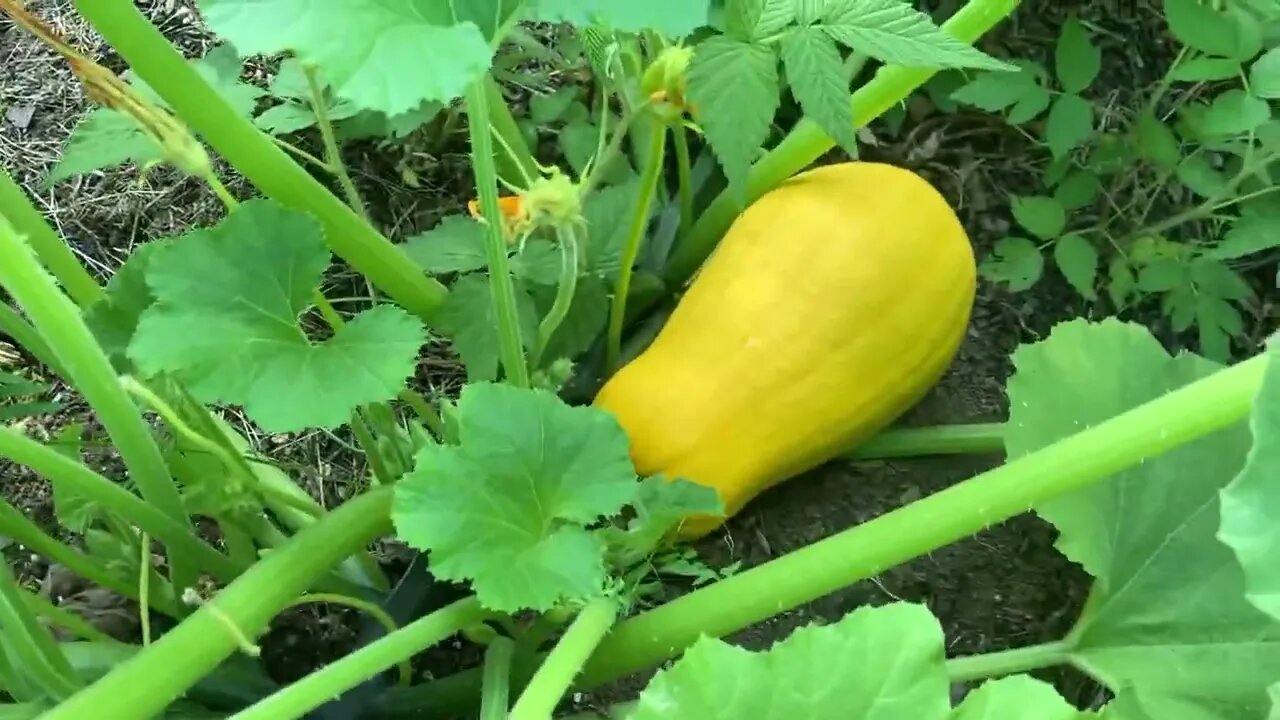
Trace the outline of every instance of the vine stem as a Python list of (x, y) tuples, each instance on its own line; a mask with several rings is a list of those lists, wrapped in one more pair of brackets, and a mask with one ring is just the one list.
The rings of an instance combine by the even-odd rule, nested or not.
[(546, 720), (552, 717), (555, 709), (579, 672), (617, 619), (617, 605), (611, 598), (601, 598), (588, 603), (576, 618), (536, 672), (511, 710), (510, 720)]
[(324, 89), (318, 79), (316, 67), (307, 63), (303, 63), (303, 73), (306, 79), (313, 109), (324, 147), (326, 164), (335, 176), (343, 190), (348, 205), (363, 219), (368, 221), (369, 217), (363, 200), (351, 177), (348, 169), (341, 155), (341, 150), (337, 142), (326, 101)]
[(563, 224), (555, 229), (559, 240), (561, 259), (561, 271), (556, 294), (552, 305), (539, 325), (537, 341), (531, 356), (531, 365), (536, 368), (540, 366), (541, 360), (554, 334), (568, 314), (575, 293), (579, 268), (579, 253), (575, 227)]
[(1056, 641), (1031, 646), (973, 656), (949, 659), (946, 663), (947, 674), (951, 682), (964, 682), (1009, 675), (1066, 663), (1073, 649), (1072, 645), (1065, 641)]
[(683, 124), (677, 123), (671, 127), (677, 164), (678, 192), (680, 207), (680, 220), (678, 234), (681, 238), (687, 233), (694, 222), (694, 206), (691, 171), (691, 162), (687, 135)]
[(667, 130), (665, 124), (656, 121), (652, 126), (649, 151), (646, 159), (645, 168), (624, 246), (611, 304), (606, 347), (606, 367), (609, 372), (617, 370), (621, 354), (621, 343), (626, 311), (627, 298), (641, 241), (648, 221), (652, 202), (661, 175)]
[(501, 359), (506, 379), (510, 383), (519, 387), (529, 387), (530, 381), (528, 366), (524, 353), (513, 281), (508, 268), (507, 248), (503, 219), (498, 207), (497, 178), (491, 131), (488, 122), (488, 99), (483, 78), (471, 83), (466, 93), (469, 132), (477, 193), (486, 227), (486, 248), (491, 294), (497, 320)]
[(1275, 191), (1277, 187), (1272, 187), (1240, 197), (1231, 196), (1252, 173), (1267, 167), (1280, 158), (1280, 154), (1267, 154), (1256, 162), (1242, 168), (1239, 173), (1228, 182), (1222, 194), (1206, 200), (1193, 208), (1176, 214), (1163, 220), (1144, 227), (1122, 239), (1120, 245), (1124, 245), (1144, 236), (1161, 233), (1189, 222), (1205, 218), (1222, 209)]
[(999, 423), (988, 424), (948, 425), (918, 428), (902, 428), (885, 431), (852, 450), (847, 457), (861, 460), (902, 458), (937, 455), (953, 455), (999, 453), (1004, 451), (1004, 425)]
[(469, 597), (444, 607), (326, 666), (232, 716), (230, 720), (274, 720), (299, 717), (391, 666), (411, 657), (427, 647), (433, 646), (466, 626), (481, 621), (488, 614), (474, 597)]
[(480, 720), (507, 720), (508, 714), (511, 667), (515, 644), (511, 639), (504, 636), (497, 636), (489, 644), (485, 653), (483, 671), (483, 684), (481, 701)]

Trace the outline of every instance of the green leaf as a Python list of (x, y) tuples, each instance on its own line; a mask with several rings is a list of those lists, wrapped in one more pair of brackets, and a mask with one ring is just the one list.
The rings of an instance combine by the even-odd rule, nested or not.
[(840, 54), (834, 42), (818, 28), (809, 27), (795, 29), (784, 37), (782, 44), (782, 59), (790, 90), (800, 105), (805, 115), (814, 121), (849, 153), (857, 156), (857, 135), (854, 128), (852, 107), (849, 101), (849, 88)]
[(1020, 99), (1018, 103), (1011, 109), (1006, 119), (1010, 124), (1017, 125), (1024, 124), (1037, 118), (1050, 107), (1052, 100), (1052, 94), (1045, 88), (1037, 84), (1027, 95)]
[(794, 0), (728, 0), (725, 4), (725, 33), (732, 38), (746, 42), (759, 42), (777, 34), (795, 20), (795, 12)]
[(1072, 94), (1063, 94), (1052, 104), (1045, 128), (1045, 140), (1055, 157), (1064, 157), (1088, 139), (1093, 132), (1094, 112), (1092, 104), (1080, 96)]
[(1227, 16), (1213, 9), (1199, 0), (1164, 0), (1164, 13), (1171, 32), (1178, 41), (1190, 48), (1215, 56), (1234, 57), (1238, 51), (1238, 33), (1235, 23)]
[[(258, 127), (276, 136), (286, 135), (314, 126), (318, 121), (312, 102), (312, 93), (301, 63), (296, 58), (286, 58), (270, 83), (270, 94), (283, 102), (260, 113), (254, 121)], [(332, 123), (351, 119), (361, 113), (360, 108), (348, 101), (333, 98), (326, 80), (317, 72), (318, 82), (323, 86), (326, 115)]]
[(1043, 91), (1037, 80), (1035, 73), (1025, 68), (1015, 72), (1001, 72), (995, 71), (979, 73), (972, 81), (953, 92), (950, 96), (954, 101), (991, 112), (996, 112), (1007, 109), (1024, 100), (1038, 91)]
[[(500, 356), (500, 340), (497, 330), (497, 317), (494, 310), (488, 275), (479, 273), (462, 276), (452, 285), (445, 303), (438, 312), (439, 330), (448, 336), (466, 368), (468, 379), (473, 382), (497, 379)], [(523, 340), (528, 344), (536, 337), (538, 321), (530, 295), (522, 286), (517, 285), (517, 307)]]
[(1011, 198), (1011, 210), (1018, 225), (1040, 238), (1048, 240), (1056, 238), (1064, 231), (1066, 224), (1066, 212), (1062, 203), (1052, 197), (1034, 196), (1023, 197), (1015, 196)]
[(603, 542), (583, 527), (615, 514), (636, 496), (638, 486), (630, 460), (628, 438), (611, 414), (592, 407), (571, 407), (549, 392), (487, 383), (464, 387), (458, 405), (460, 445), (427, 445), (417, 455), (414, 470), (397, 483), (392, 514), (398, 536), (413, 547), (428, 552), (432, 574), (444, 580), (470, 580), (481, 603), (491, 610), (514, 612), (526, 609), (545, 611), (563, 601), (589, 599), (601, 595), (606, 580)]
[(1024, 675), (1017, 675), (986, 682), (966, 696), (964, 700), (955, 710), (948, 720), (1011, 720), (1015, 719), (1056, 720), (1083, 720), (1081, 713), (1069, 703), (1049, 684)]
[(432, 274), (463, 273), (481, 269), (487, 266), (484, 231), (484, 227), (465, 214), (444, 217), (436, 226), (405, 241), (404, 251), (408, 257), (427, 272)]
[(1193, 261), (1190, 266), (1190, 277), (1198, 292), (1220, 298), (1232, 300), (1243, 300), (1253, 296), (1253, 291), (1247, 282), (1236, 272), (1220, 261), (1202, 256)]
[(194, 231), (155, 250), (148, 263), (145, 279), (156, 301), (143, 312), (127, 354), (143, 374), (174, 373), (201, 402), (242, 404), (248, 416), (270, 433), (343, 425), (357, 406), (394, 399), (414, 369), (426, 333), (421, 323), (396, 306), (378, 306), (356, 316), (324, 342), (312, 342), (298, 325), (298, 317), (306, 310), (331, 259), (319, 224), (310, 216), (261, 199), (244, 203), (215, 227)]
[(664, 538), (686, 518), (693, 515), (724, 515), (723, 502), (714, 488), (680, 479), (671, 481), (659, 476), (645, 478), (640, 484), (637, 498), (633, 504), (635, 515), (628, 523), (626, 529), (613, 528), (608, 531), (609, 545), (627, 551), (622, 562), (629, 565), (648, 556), (661, 545)]
[(224, 98), (238, 115), (245, 118), (250, 117), (256, 108), (258, 100), (267, 94), (263, 89), (241, 80), (243, 65), (234, 47), (228, 43), (213, 47), (200, 59), (192, 63), (193, 67), (211, 87)]
[(1241, 65), (1239, 61), (1223, 58), (1197, 57), (1179, 65), (1169, 74), (1172, 80), (1186, 82), (1208, 82), (1232, 79), (1240, 76)]
[(97, 108), (89, 113), (75, 128), (62, 151), (61, 157), (45, 180), (47, 186), (71, 177), (130, 162), (140, 167), (163, 160), (164, 154), (159, 145), (143, 132), (132, 116), (107, 108)]
[(547, 22), (564, 22), (583, 28), (601, 26), (626, 32), (637, 32), (643, 30), (654, 30), (670, 38), (682, 37), (707, 24), (709, 18), (710, 0), (650, 0), (646, 2), (618, 2), (614, 0), (532, 0), (526, 12), (530, 19)]
[(1116, 255), (1110, 262), (1108, 270), (1108, 282), (1107, 286), (1108, 294), (1114, 305), (1117, 309), (1123, 309), (1128, 303), (1129, 299), (1137, 289), (1137, 281), (1130, 266), (1123, 256)]
[[(76, 492), (64, 483), (51, 483), (54, 511), (58, 524), (70, 532), (82, 534), (89, 528), (99, 515), (99, 509), (95, 500), (85, 495)], [(82, 436), (86, 426), (82, 423), (74, 423), (61, 428), (50, 441), (49, 446), (70, 459), (80, 462), (83, 448)]]
[(1139, 273), (1138, 280), (1138, 288), (1145, 293), (1152, 293), (1169, 291), (1187, 285), (1190, 281), (1188, 267), (1180, 261), (1169, 259), (1161, 259), (1144, 266)]
[(1094, 286), (1099, 262), (1099, 254), (1091, 242), (1082, 235), (1072, 233), (1057, 239), (1054, 250), (1055, 262), (1064, 276), (1076, 291), (1088, 300), (1095, 300), (1097, 296)]
[(575, 86), (567, 86), (558, 89), (551, 93), (534, 95), (529, 102), (530, 118), (539, 125), (548, 125), (561, 119), (578, 98), (581, 90)]
[[(1072, 661), (1116, 690), (1130, 688), (1136, 705), (1152, 718), (1261, 720), (1269, 715), (1268, 686), (1280, 680), (1280, 625), (1244, 600), (1244, 577), (1232, 553), (1214, 537), (1219, 525), (1219, 493), (1243, 465), (1250, 444), (1247, 428), (1238, 424), (1135, 465), (1106, 481), (1039, 506), (1035, 510), (1059, 529), (1058, 548), (1097, 579), (1080, 620), (1069, 635)], [(1009, 383), (1010, 417), (1005, 438), (1010, 459), (1017, 458), (1215, 372), (1220, 366), (1192, 355), (1169, 356), (1145, 328), (1112, 320), (1094, 323), (1078, 320), (1058, 325), (1045, 341), (1021, 348), (1014, 354), (1015, 374)]]
[(995, 59), (948, 34), (934, 23), (930, 16), (899, 0), (828, 0), (818, 26), (836, 41), (854, 50), (885, 62), (912, 67), (961, 67), (996, 70), (1015, 70), (1013, 66)]
[(1170, 170), (1176, 168), (1182, 159), (1181, 146), (1173, 130), (1156, 118), (1151, 110), (1143, 110), (1137, 119), (1134, 132), (1139, 155), (1161, 169)]
[(943, 635), (937, 620), (922, 606), (895, 602), (884, 606), (859, 608), (832, 625), (802, 627), (766, 651), (754, 653), (708, 637), (700, 638), (672, 667), (658, 671), (643, 691), (627, 720), (791, 720), (799, 718), (854, 720), (944, 720), (950, 713), (947, 678), (943, 664)]
[(771, 49), (734, 40), (721, 36), (714, 36), (697, 44), (688, 73), (688, 94), (690, 102), (699, 108), (699, 122), (730, 183), (741, 196), (749, 169), (768, 137), (772, 121), (780, 102), (777, 59)]
[(276, 54), (291, 51), (302, 61), (319, 67), (337, 95), (361, 107), (395, 115), (414, 109), (424, 101), (446, 102), (462, 95), (467, 85), (489, 69), (492, 52), (487, 38), (473, 22), (456, 23), (447, 4), (425, 0), (390, 2), (383, 0), (349, 0), (337, 6), (318, 5), (308, 0), (199, 0), (202, 16), (211, 30), (233, 43), (241, 55)]
[(1198, 195), (1207, 198), (1221, 197), (1229, 192), (1228, 182), (1221, 172), (1214, 168), (1208, 159), (1202, 154), (1193, 154), (1185, 158), (1177, 167), (1176, 176), (1183, 185)]
[(559, 283), (562, 261), (561, 254), (557, 245), (545, 238), (536, 238), (526, 242), (523, 248), (510, 258), (509, 269), (512, 275), (535, 285), (554, 286)]
[[(589, 349), (605, 328), (608, 318), (609, 300), (612, 289), (600, 276), (588, 275), (579, 276), (570, 309), (553, 336), (545, 352), (547, 359), (575, 358)], [(546, 307), (551, 306), (548, 299)]]
[(1200, 129), (1206, 136), (1231, 136), (1243, 134), (1255, 130), (1271, 118), (1271, 109), (1266, 101), (1252, 96), (1240, 89), (1231, 89), (1217, 96), (1201, 119)]
[(103, 350), (121, 373), (129, 372), (127, 351), (143, 312), (153, 304), (154, 298), (145, 280), (151, 256), (160, 248), (172, 242), (172, 239), (161, 239), (139, 245), (106, 284), (104, 296), (84, 311), (84, 320)]
[(1259, 58), (1252, 66), (1250, 70), (1250, 89), (1256, 97), (1267, 99), (1280, 99), (1280, 46), (1271, 49)]
[(1055, 66), (1059, 83), (1066, 92), (1076, 94), (1081, 93), (1093, 83), (1101, 68), (1101, 51), (1092, 41), (1089, 32), (1079, 20), (1073, 17), (1064, 23), (1055, 49)]
[(1103, 186), (1097, 175), (1088, 170), (1071, 172), (1055, 189), (1053, 198), (1068, 211), (1074, 210), (1092, 205), (1100, 194)]
[(1229, 260), (1236, 259), (1275, 248), (1280, 246), (1280, 216), (1268, 215), (1243, 216), (1234, 222), (1222, 241), (1206, 253), (1207, 257), (1218, 260)]
[(1195, 309), (1195, 322), (1199, 331), (1201, 353), (1213, 360), (1224, 363), (1230, 361), (1230, 338), (1244, 335), (1243, 319), (1238, 309), (1230, 302), (1211, 295), (1202, 295), (1197, 298)]
[(1044, 261), (1039, 249), (1034, 242), (1020, 237), (1005, 237), (996, 243), (990, 256), (982, 263), (979, 269), (982, 276), (988, 280), (1005, 284), (1010, 292), (1017, 292), (1027, 290), (1038, 282), (1043, 273)]
[(1266, 373), (1253, 405), (1250, 427), (1253, 444), (1246, 464), (1221, 494), (1221, 521), (1217, 537), (1233, 551), (1244, 570), (1247, 598), (1254, 606), (1280, 620), (1280, 566), (1275, 561), (1280, 552), (1280, 523), (1275, 522), (1280, 513), (1280, 435), (1280, 343), (1273, 339), (1269, 347)]
[(585, 264), (588, 270), (610, 280), (616, 277), (621, 265), (622, 252), (628, 233), (627, 223), (617, 221), (630, 212), (639, 183), (629, 182), (622, 185), (607, 187), (591, 194), (584, 203), (583, 214), (587, 230), (584, 248)]
[(1188, 286), (1181, 286), (1166, 294), (1162, 299), (1162, 311), (1168, 316), (1172, 330), (1178, 333), (1185, 332), (1195, 324), (1199, 302), (1193, 290)]

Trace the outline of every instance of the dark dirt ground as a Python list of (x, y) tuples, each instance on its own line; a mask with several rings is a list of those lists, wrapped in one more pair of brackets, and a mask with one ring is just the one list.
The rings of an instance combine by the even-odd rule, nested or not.
[[(1059, 638), (1069, 629), (1088, 589), (1086, 576), (1053, 548), (1053, 529), (1029, 514), (736, 634), (732, 641), (763, 649), (807, 622), (836, 620), (858, 606), (902, 600), (924, 602), (943, 622), (952, 656), (995, 651)], [(826, 537), (997, 465), (999, 456), (882, 462), (836, 462), (766, 493), (697, 550), (716, 568), (738, 561), (749, 567)], [(880, 123), (870, 128), (877, 141), (866, 156), (909, 165), (931, 179), (951, 199), (973, 237), (979, 258), (1010, 226), (1006, 196), (1033, 186), (1042, 157), (1022, 137), (982, 114), (936, 115), (916, 100), (902, 136), (895, 138)], [(903, 422), (914, 425), (1000, 421), (1005, 415), (1004, 383), (1010, 371), (1009, 355), (1018, 344), (1042, 338), (1058, 319), (1094, 313), (1059, 280), (1050, 276), (1031, 292), (1013, 295), (983, 282), (965, 343), (946, 378)], [(103, 276), (119, 265), (137, 243), (215, 220), (222, 211), (214, 198), (193, 182), (138, 184), (130, 173), (104, 172), (36, 192), (36, 199), (90, 267)], [(84, 106), (78, 88), (46, 52), (0, 20), (0, 161), (27, 187), (36, 189)], [(1094, 1), (1026, 2), (1016, 18), (983, 41), (986, 50), (1002, 55), (1050, 60), (1058, 25), (1070, 12), (1081, 12), (1100, 29), (1111, 97), (1118, 106), (1130, 100), (1128, 88), (1146, 85), (1161, 72), (1170, 55), (1151, 2), (1119, 3)], [(368, 198), (384, 198), (374, 215), (397, 235), (421, 227), (462, 206), (465, 156), (457, 151), (436, 154), (420, 168), (423, 186), (411, 192), (386, 180), (393, 163), (370, 147), (353, 148), (352, 165)], [(272, 675), (285, 682), (351, 650), (357, 640), (358, 618), (349, 611), (316, 604), (281, 614), (264, 642)], [(359, 486), (362, 469), (342, 439), (321, 433), (286, 437), (266, 436), (236, 420), (264, 452), (279, 460), (329, 506), (339, 503)], [(46, 483), (21, 469), (0, 462), (0, 494), (52, 530), (55, 526)], [(153, 0), (139, 3), (188, 54), (197, 54), (209, 43), (185, 0)], [(66, 0), (34, 0), (29, 5), (88, 50), (120, 66), (75, 16)], [(475, 651), (453, 642), (426, 654), (417, 667), (425, 674), (444, 674), (477, 657)], [(424, 357), (420, 381), (438, 388), (457, 385), (457, 367), (445, 353)], [(1050, 671), (1043, 675), (1081, 705), (1096, 701), (1097, 687), (1072, 672)], [(48, 565), (13, 546), (4, 553), (27, 581), (53, 583)], [(642, 680), (637, 678), (582, 699), (584, 706), (625, 698)], [(404, 549), (389, 541), (380, 549), (390, 568), (402, 569), (408, 561)], [(55, 420), (55, 425), (85, 415), (74, 403)], [(1152, 327), (1173, 345), (1177, 341), (1153, 318)], [(130, 638), (137, 629), (127, 622), (113, 629)], [(944, 0), (936, 4), (943, 15), (958, 3)], [(118, 618), (130, 605), (117, 603), (110, 612)], [(0, 341), (0, 358), (14, 356)], [(113, 457), (96, 464), (110, 472)]]

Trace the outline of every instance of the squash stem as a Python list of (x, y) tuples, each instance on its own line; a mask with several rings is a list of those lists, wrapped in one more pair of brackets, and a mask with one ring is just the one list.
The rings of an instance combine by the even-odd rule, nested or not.
[(649, 218), (651, 205), (660, 178), (664, 155), (667, 129), (664, 123), (657, 122), (652, 125), (649, 150), (639, 193), (624, 247), (611, 305), (606, 348), (606, 370), (611, 373), (617, 370), (621, 353), (621, 342), (626, 310), (627, 298), (641, 241)]
[(614, 600), (602, 597), (586, 605), (534, 675), (511, 710), (510, 720), (539, 720), (551, 717), (556, 707), (602, 639), (616, 621), (618, 609)]
[[(835, 142), (813, 121), (806, 119), (796, 125), (781, 143), (753, 166), (747, 182), (746, 200), (748, 204), (811, 164), (833, 147)], [(698, 221), (687, 235), (679, 239), (663, 273), (669, 289), (676, 290), (686, 282), (709, 255), (741, 209), (736, 193), (727, 188), (703, 211)], [(873, 79), (858, 89), (851, 97), (855, 127), (862, 127), (905, 99), (934, 75), (938, 69), (885, 66), (879, 70)], [(1012, 12), (1019, 4), (1019, 0), (971, 0), (943, 25), (943, 30), (960, 40), (972, 43)]]
[(506, 239), (503, 219), (498, 205), (497, 178), (491, 130), (485, 120), (488, 116), (488, 99), (484, 79), (472, 83), (466, 94), (466, 100), (473, 165), (477, 192), (486, 227), (486, 250), (492, 299), (498, 326), (502, 364), (506, 381), (519, 387), (530, 387), (530, 379), (518, 317), (514, 284), (508, 268)]
[(561, 272), (555, 298), (551, 307), (539, 325), (537, 339), (530, 363), (535, 369), (541, 367), (543, 356), (552, 338), (569, 312), (575, 292), (579, 270), (579, 252), (577, 240), (576, 229), (566, 224), (556, 228), (562, 263)]
[(887, 459), (939, 455), (993, 454), (1004, 452), (1004, 425), (1000, 423), (982, 424), (963, 424), (916, 428), (901, 428), (887, 430), (849, 452), (847, 458), (855, 460)]

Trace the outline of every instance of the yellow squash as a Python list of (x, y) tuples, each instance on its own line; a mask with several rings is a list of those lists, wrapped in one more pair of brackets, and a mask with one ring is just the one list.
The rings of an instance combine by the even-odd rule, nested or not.
[[(876, 434), (918, 401), (946, 370), (965, 334), (975, 293), (976, 269), (969, 238), (948, 203), (926, 180), (904, 169), (877, 163), (853, 162), (822, 167), (795, 176), (753, 203), (735, 222), (693, 282), (651, 347), (606, 382), (594, 404), (612, 412), (630, 437), (634, 462), (640, 474), (683, 478), (717, 489), (730, 516), (767, 488), (825, 462)], [(722, 517), (698, 517), (687, 520), (680, 534), (687, 538), (702, 536), (722, 523)]]

